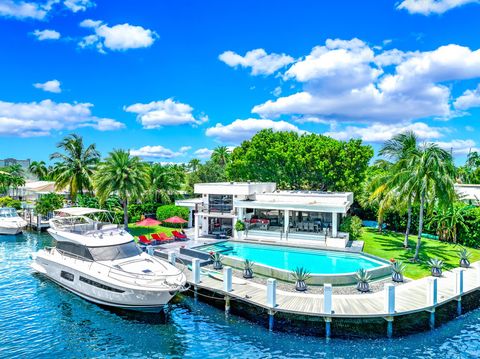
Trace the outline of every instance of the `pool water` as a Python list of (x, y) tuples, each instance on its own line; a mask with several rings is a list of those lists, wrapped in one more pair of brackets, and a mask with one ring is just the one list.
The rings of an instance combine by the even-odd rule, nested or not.
[(227, 241), (218, 243), (194, 248), (206, 252), (218, 252), (223, 255), (236, 257), (243, 260), (248, 259), (256, 263), (291, 271), (298, 267), (303, 267), (309, 272), (313, 274), (342, 274), (355, 272), (362, 268), (367, 270), (377, 268), (386, 264), (357, 253), (349, 253), (336, 251), (296, 248), (285, 246), (269, 245), (265, 245), (253, 243), (243, 243)]
[(480, 358), (480, 310), (470, 312), (431, 332), (391, 340), (383, 339), (331, 339), (328, 343), (322, 338), (269, 331), (262, 327), (236, 316), (225, 317), (224, 312), (200, 301), (196, 302), (189, 297), (178, 297), (168, 306), (165, 314), (136, 315), (132, 313), (107, 310), (84, 300), (62, 289), (50, 281), (32, 275), (29, 268), (30, 253), (52, 243), (49, 235), (28, 234), (17, 236), (0, 236), (0, 358), (210, 358), (428, 358)]

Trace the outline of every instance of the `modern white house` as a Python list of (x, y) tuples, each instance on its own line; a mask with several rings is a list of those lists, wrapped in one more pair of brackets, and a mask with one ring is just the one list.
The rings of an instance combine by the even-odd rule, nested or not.
[(454, 186), (456, 192), (462, 201), (470, 203), (476, 205), (480, 205), (480, 185), (478, 184), (455, 184)]
[(342, 217), (346, 215), (353, 202), (353, 192), (284, 191), (276, 189), (276, 183), (244, 182), (223, 182), (221, 183), (200, 183), (194, 185), (194, 192), (202, 197), (196, 199), (176, 202), (176, 204), (190, 208), (191, 217), (195, 230), (195, 239), (204, 238), (224, 238), (233, 237), (240, 239), (238, 234), (234, 231), (236, 221), (241, 220), (246, 224), (246, 230), (241, 236), (245, 239), (287, 241), (315, 241), (329, 246), (344, 247), (348, 241), (348, 234), (339, 231), (339, 227)]

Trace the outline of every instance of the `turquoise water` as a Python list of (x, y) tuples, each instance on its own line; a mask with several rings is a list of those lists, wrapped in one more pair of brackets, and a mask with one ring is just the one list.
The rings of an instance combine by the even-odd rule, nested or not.
[(50, 282), (31, 275), (29, 268), (29, 256), (32, 251), (50, 244), (52, 240), (46, 235), (29, 234), (15, 237), (0, 236), (0, 358), (203, 358), (389, 358), (480, 358), (480, 311), (471, 312), (431, 332), (392, 340), (382, 339), (332, 339), (328, 343), (322, 338), (275, 332), (270, 332), (262, 327), (235, 316), (226, 317), (222, 311), (201, 302), (196, 303), (189, 297), (180, 297), (168, 306), (165, 314), (139, 315), (110, 311), (85, 301)]
[(372, 269), (385, 265), (360, 254), (338, 252), (323, 250), (318, 250), (302, 249), (283, 246), (264, 245), (252, 243), (243, 243), (226, 241), (216, 244), (203, 246), (197, 249), (206, 252), (220, 252), (222, 255), (233, 256), (243, 259), (248, 259), (256, 263), (262, 264), (286, 270), (293, 270), (298, 267), (303, 267), (311, 273), (320, 274), (338, 274), (355, 272), (361, 268), (366, 269)]

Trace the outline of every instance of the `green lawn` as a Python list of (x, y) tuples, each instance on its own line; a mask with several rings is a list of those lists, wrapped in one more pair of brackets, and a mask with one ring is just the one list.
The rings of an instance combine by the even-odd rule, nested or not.
[(160, 226), (138, 226), (134, 224), (129, 224), (129, 228), (130, 232), (133, 236), (145, 235), (150, 238), (150, 235), (154, 233), (165, 233), (168, 237), (172, 236), (171, 232), (175, 230), (179, 230), (179, 229)]
[[(392, 258), (400, 260), (406, 264), (406, 268), (405, 275), (410, 278), (415, 279), (421, 278), (430, 275), (430, 269), (427, 263), (428, 259), (437, 257), (445, 261), (444, 269), (448, 270), (459, 266), (458, 252), (462, 246), (429, 239), (422, 239), (422, 244), (420, 252), (420, 260), (415, 264), (410, 261), (414, 254), (417, 236), (415, 235), (409, 237), (409, 249), (404, 249), (403, 246), (404, 235), (399, 233), (389, 232), (382, 234), (376, 230), (364, 228), (364, 232), (361, 239), (365, 242), (364, 252), (389, 260)], [(469, 248), (470, 252), (472, 253), (471, 262), (480, 260), (480, 250)]]

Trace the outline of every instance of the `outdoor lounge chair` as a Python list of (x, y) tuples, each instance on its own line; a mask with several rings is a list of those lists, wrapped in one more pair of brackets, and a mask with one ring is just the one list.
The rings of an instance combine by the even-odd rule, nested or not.
[(177, 239), (182, 240), (186, 240), (187, 238), (187, 236), (177, 231), (172, 231), (172, 235)]
[(172, 241), (173, 239), (174, 238), (166, 237), (168, 236), (164, 233), (156, 233), (151, 235), (154, 240), (161, 243), (167, 243)]
[(148, 239), (145, 235), (142, 235), (138, 236), (138, 239), (141, 244), (146, 245), (151, 245), (152, 243), (152, 241)]

